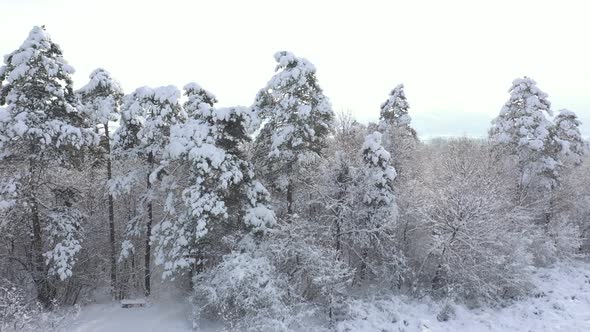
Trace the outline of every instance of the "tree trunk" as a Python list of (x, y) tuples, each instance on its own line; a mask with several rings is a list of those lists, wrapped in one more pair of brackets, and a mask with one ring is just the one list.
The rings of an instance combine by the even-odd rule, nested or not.
[(290, 220), (293, 214), (293, 187), (290, 179), (288, 186), (287, 187), (286, 199), (287, 197), (287, 214)]
[[(115, 235), (114, 212), (114, 207), (113, 196), (109, 191), (108, 196), (109, 222), (110, 250), (111, 272), (110, 270), (111, 286), (111, 293), (113, 298), (117, 299), (117, 287), (118, 289), (117, 280), (117, 263), (115, 245)], [(104, 126), (106, 141), (107, 163), (107, 179), (110, 180), (112, 179), (112, 169), (111, 152), (109, 130), (108, 123), (105, 123)]]
[(43, 246), (41, 220), (40, 220), (38, 203), (35, 195), (37, 190), (34, 178), (34, 162), (31, 160), (29, 167), (30, 180), (31, 184), (28, 200), (31, 210), (32, 232), (32, 277), (37, 290), (37, 300), (45, 307), (49, 307), (53, 299), (55, 292), (48, 279), (48, 269), (43, 256)]
[(49, 307), (53, 299), (53, 292), (48, 280), (48, 270), (44, 260), (43, 253), (42, 233), (37, 203), (34, 200), (30, 202), (31, 205), (33, 237), (33, 243), (32, 247), (33, 251), (33, 280), (37, 289), (37, 300), (45, 307)]
[(550, 225), (553, 218), (554, 207), (555, 203), (554, 200), (553, 189), (551, 189), (551, 190), (547, 195), (549, 196), (549, 200), (547, 209), (545, 212), (545, 223), (546, 231), (549, 232), (549, 225)]
[(195, 285), (194, 281), (194, 277), (197, 275), (201, 274), (204, 270), (204, 261), (205, 257), (204, 257), (202, 248), (197, 248), (198, 252), (196, 255), (194, 264), (192, 264), (189, 273), (189, 285), (191, 290), (193, 290)]
[(151, 151), (148, 156), (149, 170), (147, 177), (147, 187), (148, 195), (150, 195), (148, 202), (148, 218), (146, 230), (145, 249), (145, 255), (144, 257), (145, 261), (144, 265), (145, 269), (144, 271), (145, 285), (145, 296), (149, 296), (151, 292), (151, 285), (150, 280), (151, 272), (150, 268), (151, 252), (151, 248), (150, 239), (152, 230), (153, 214), (153, 207), (151, 199), (151, 192), (152, 185), (150, 181), (150, 177), (153, 167), (154, 159)]
[(517, 196), (517, 204), (522, 205), (526, 196), (525, 193), (525, 185), (524, 181), (525, 173), (526, 170), (524, 165), (523, 162), (519, 161), (518, 166), (518, 172), (519, 178), (517, 182), (516, 190)]
[(340, 260), (341, 256), (341, 231), (340, 218), (339, 216), (336, 220), (336, 235), (335, 239), (336, 243), (337, 259)]

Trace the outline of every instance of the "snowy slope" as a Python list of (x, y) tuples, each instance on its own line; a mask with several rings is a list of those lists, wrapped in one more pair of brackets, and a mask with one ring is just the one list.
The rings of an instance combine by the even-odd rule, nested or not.
[[(351, 318), (337, 325), (338, 331), (365, 331), (369, 332), (396, 331), (414, 332), (497, 331), (549, 332), (560, 331), (574, 332), (590, 331), (590, 264), (576, 262), (550, 269), (540, 269), (532, 278), (538, 289), (535, 295), (504, 308), (470, 310), (460, 305), (452, 305), (455, 315), (448, 321), (442, 322), (437, 319), (443, 305), (431, 302), (421, 302), (401, 297), (382, 297), (378, 299), (355, 301), (350, 308)], [(84, 307), (78, 317), (60, 331), (85, 332), (112, 331), (138, 332), (159, 331), (168, 331), (172, 332), (191, 331), (190, 316), (190, 306), (184, 302), (155, 303), (145, 308), (122, 309), (119, 304), (96, 304)], [(208, 331), (221, 330), (212, 328)]]
[(491, 308), (470, 310), (462, 306), (452, 305), (456, 316), (443, 323), (436, 318), (441, 311), (442, 304), (419, 304), (414, 301), (403, 301), (399, 297), (369, 301), (357, 301), (351, 308), (355, 317), (338, 325), (338, 330), (343, 331), (402, 331), (411, 332), (442, 331), (446, 332), (459, 331), (524, 331), (528, 332), (555, 331), (590, 331), (590, 264), (575, 262), (568, 266), (564, 265), (550, 269), (540, 269), (533, 277), (533, 282), (538, 288), (535, 295), (504, 308), (496, 309)]

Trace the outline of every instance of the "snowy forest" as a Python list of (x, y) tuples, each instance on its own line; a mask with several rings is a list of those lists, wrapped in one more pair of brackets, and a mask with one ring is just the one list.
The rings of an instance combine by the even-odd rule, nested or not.
[(590, 165), (585, 154), (589, 147), (580, 132), (581, 123), (573, 110), (554, 110), (541, 82), (524, 76), (497, 88), (508, 93), (485, 138), (462, 137), (421, 140), (412, 124), (411, 100), (406, 99), (403, 83), (394, 87), (378, 109), (366, 110), (379, 118), (378, 123), (360, 123), (348, 112), (334, 110), (316, 78), (316, 68), (309, 60), (284, 50), (274, 54), (275, 67), (262, 68), (270, 78), (248, 106), (218, 107), (216, 95), (194, 82), (178, 86), (144, 87), (124, 92), (113, 73), (98, 67), (76, 91), (72, 77), (74, 70), (44, 27), (34, 27), (17, 51), (6, 50), (0, 78), (0, 331), (49, 330), (60, 312), (68, 312), (104, 297), (112, 303), (130, 299), (145, 299), (149, 303), (168, 296), (191, 307), (186, 321), (193, 330), (267, 331), (394, 331), (377, 327), (379, 318), (412, 331), (412, 323), (392, 313), (369, 319), (370, 312), (383, 311), (396, 299), (437, 304), (434, 321), (450, 324), (459, 309), (501, 308), (544, 295), (535, 284), (535, 272), (564, 264), (581, 264), (589, 257)]

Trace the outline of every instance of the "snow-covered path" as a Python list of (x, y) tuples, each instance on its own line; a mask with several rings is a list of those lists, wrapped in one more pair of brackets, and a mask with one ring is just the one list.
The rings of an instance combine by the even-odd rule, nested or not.
[(182, 332), (191, 331), (191, 324), (189, 318), (189, 312), (190, 308), (185, 304), (179, 303), (166, 303), (152, 304), (147, 307), (141, 308), (121, 308), (120, 304), (114, 303), (110, 304), (96, 304), (85, 307), (80, 314), (64, 331), (79, 332), (115, 332), (119, 331), (123, 332), (158, 332), (162, 331), (177, 332)]

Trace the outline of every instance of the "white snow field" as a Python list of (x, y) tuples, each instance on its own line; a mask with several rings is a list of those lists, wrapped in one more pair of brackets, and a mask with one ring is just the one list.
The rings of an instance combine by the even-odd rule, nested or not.
[(481, 331), (524, 331), (529, 332), (552, 331), (590, 331), (590, 267), (588, 263), (573, 262), (569, 265), (563, 264), (553, 269), (539, 269), (533, 276), (533, 282), (537, 287), (536, 295), (503, 308), (494, 309), (490, 308), (470, 310), (462, 306), (452, 306), (455, 311), (455, 317), (443, 323), (436, 318), (443, 305), (437, 304), (420, 304), (412, 300), (413, 304), (396, 299), (390, 300), (366, 301), (372, 304), (357, 303), (353, 308), (357, 315), (356, 319), (343, 322), (339, 326), (339, 331), (418, 331), (422, 332), (439, 331), (449, 332), (456, 331), (476, 332)]
[(190, 317), (190, 307), (183, 303), (163, 303), (151, 304), (145, 307), (127, 308), (122, 308), (120, 303), (111, 303), (107, 304), (93, 304), (83, 308), (80, 314), (66, 327), (62, 331), (82, 332), (123, 331), (133, 332), (138, 331), (150, 332), (163, 331), (177, 332), (186, 331), (192, 331)]
[[(455, 313), (454, 317), (447, 321), (438, 321), (437, 316), (444, 305), (428, 301), (419, 302), (402, 297), (384, 297), (353, 302), (350, 309), (351, 318), (337, 325), (337, 331), (366, 331), (370, 332), (397, 331), (413, 332), (498, 331), (548, 332), (561, 331), (567, 332), (590, 331), (590, 263), (573, 262), (568, 265), (564, 264), (550, 269), (540, 269), (534, 273), (533, 282), (538, 288), (534, 295), (503, 308), (468, 309), (459, 305), (452, 305)], [(191, 331), (190, 314), (191, 310), (189, 305), (182, 301), (166, 303), (153, 303), (143, 308), (122, 309), (120, 303), (95, 304), (84, 307), (78, 316), (60, 331), (87, 332), (110, 331), (134, 332), (163, 331)], [(222, 330), (209, 327), (206, 332)], [(327, 331), (324, 327), (317, 330)]]

